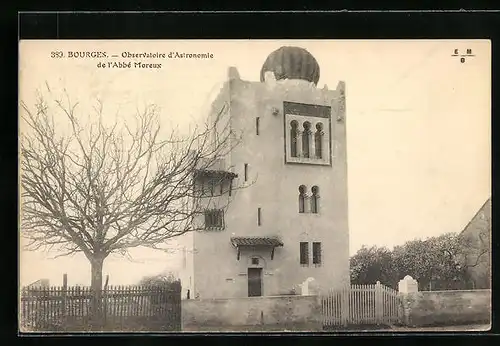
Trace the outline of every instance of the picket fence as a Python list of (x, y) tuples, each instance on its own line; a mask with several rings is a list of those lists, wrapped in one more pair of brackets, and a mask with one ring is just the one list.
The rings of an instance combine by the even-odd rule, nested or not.
[(20, 310), (20, 324), (23, 329), (29, 331), (80, 331), (97, 329), (102, 330), (151, 330), (158, 331), (181, 330), (181, 290), (179, 285), (161, 286), (110, 286), (103, 290), (101, 303), (99, 302), (102, 314), (97, 323), (92, 313), (92, 292), (90, 287), (25, 287), (21, 289)]
[(373, 325), (390, 324), (399, 323), (401, 316), (401, 299), (398, 292), (377, 282), (377, 284), (367, 285), (351, 285), (341, 289), (331, 290), (322, 296), (321, 301), (322, 305), (323, 323), (324, 327), (355, 325)]

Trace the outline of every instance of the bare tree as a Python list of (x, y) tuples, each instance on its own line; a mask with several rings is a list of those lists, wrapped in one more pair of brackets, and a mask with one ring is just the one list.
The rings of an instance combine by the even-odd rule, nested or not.
[(463, 270), (467, 275), (467, 280), (473, 284), (473, 288), (491, 288), (491, 228), (490, 217), (487, 217), (484, 224), (474, 231), (476, 232), (468, 233), (463, 232), (458, 236), (461, 249), (461, 263)]
[[(112, 253), (127, 255), (127, 249), (143, 246), (159, 249), (165, 246), (167, 240), (188, 232), (204, 229), (203, 214), (208, 203), (200, 203), (199, 197), (205, 191), (203, 178), (210, 177), (211, 186), (226, 186), (209, 196), (221, 208), (227, 208), (230, 198), (227, 189), (237, 189), (232, 183), (234, 176), (227, 167), (216, 167), (240, 141), (239, 136), (230, 131), (228, 123), (224, 124), (220, 113), (214, 121), (194, 129), (189, 135), (181, 136), (173, 129), (167, 139), (160, 137), (159, 113), (156, 107), (150, 106), (137, 113), (134, 126), (116, 120), (109, 126), (104, 116), (102, 103), (98, 101), (88, 123), (83, 124), (77, 103), (73, 103), (66, 94), (63, 99), (39, 97), (33, 109), (22, 103), (21, 116), (21, 235), (28, 240), (27, 249), (32, 250), (56, 248), (63, 256), (82, 252), (91, 263), (91, 284), (96, 298), (100, 298), (102, 286), (102, 272), (104, 260)], [(69, 131), (58, 130), (65, 121)]]

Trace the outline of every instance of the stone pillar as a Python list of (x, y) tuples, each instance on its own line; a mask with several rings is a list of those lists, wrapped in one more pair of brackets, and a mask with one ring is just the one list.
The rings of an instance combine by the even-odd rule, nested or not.
[(309, 277), (300, 285), (301, 287), (301, 295), (317, 295), (319, 292), (318, 286), (316, 283), (314, 278), (310, 277)]
[(309, 289), (307, 280), (305, 281), (301, 284), (301, 295), (305, 296), (309, 295)]
[(410, 276), (408, 275), (403, 278), (403, 279), (399, 281), (398, 287), (399, 289), (399, 293), (405, 294), (418, 292), (418, 282)]
[(411, 297), (413, 294), (418, 292), (418, 282), (410, 276), (408, 275), (403, 278), (403, 279), (399, 281), (398, 288), (399, 293), (401, 297), (400, 317), (403, 324), (407, 325), (411, 325), (411, 301), (412, 301)]
[(314, 132), (315, 134), (315, 128), (311, 128), (311, 129), (309, 132), (310, 153), (310, 158), (315, 159), (316, 157), (316, 146)]
[(302, 132), (299, 127), (302, 124), (299, 124), (297, 128), (296, 134), (297, 140), (297, 157), (303, 157), (302, 148)]

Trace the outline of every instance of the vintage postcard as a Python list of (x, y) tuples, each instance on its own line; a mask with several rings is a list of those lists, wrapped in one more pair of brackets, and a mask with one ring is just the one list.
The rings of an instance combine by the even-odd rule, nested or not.
[(19, 99), (20, 201), (19, 330), (25, 332), (227, 332), (448, 331), (489, 330), (491, 321), (491, 114), (491, 42), (482, 40), (20, 40)]

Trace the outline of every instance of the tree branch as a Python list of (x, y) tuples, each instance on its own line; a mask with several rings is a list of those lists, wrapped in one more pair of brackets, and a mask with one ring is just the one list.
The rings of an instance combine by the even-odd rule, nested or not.
[[(89, 124), (81, 123), (79, 103), (72, 103), (67, 93), (64, 101), (53, 99), (53, 106), (41, 96), (32, 111), (22, 102), (21, 165), (21, 234), (29, 241), (29, 249), (56, 248), (63, 253), (56, 257), (82, 252), (91, 260), (96, 257), (102, 258), (114, 252), (126, 255), (129, 248), (142, 246), (161, 249), (167, 240), (205, 227), (197, 221), (203, 214), (205, 206), (212, 205), (225, 209), (232, 199), (228, 196), (228, 175), (222, 175), (210, 183), (221, 186), (220, 193), (203, 197), (204, 189), (197, 172), (211, 170), (227, 157), (242, 140), (231, 129), (228, 121), (220, 114), (215, 117), (216, 121), (194, 129), (188, 136), (182, 136), (173, 129), (166, 139), (160, 140), (160, 125), (157, 107), (149, 106), (137, 113), (135, 126), (115, 121), (106, 126), (104, 120), (104, 107), (99, 99), (94, 107), (95, 117), (89, 117)], [(233, 191), (244, 187), (233, 185)]]

